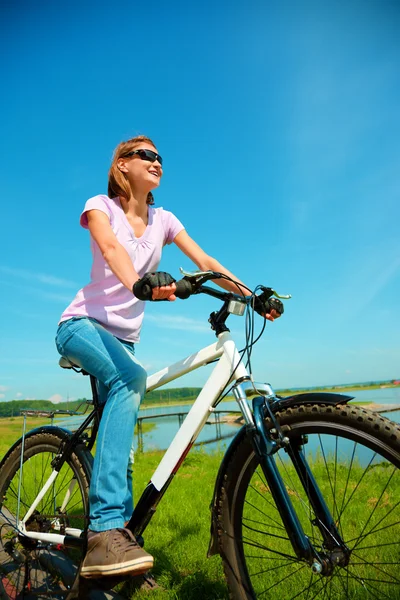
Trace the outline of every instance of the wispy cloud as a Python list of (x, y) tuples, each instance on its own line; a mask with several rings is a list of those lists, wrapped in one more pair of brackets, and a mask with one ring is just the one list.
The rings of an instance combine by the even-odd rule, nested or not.
[(4, 392), (8, 390), (8, 387), (6, 386), (0, 385), (0, 392)]
[(47, 286), (67, 288), (72, 288), (77, 287), (76, 283), (72, 281), (46, 274), (17, 268), (12, 268), (5, 266), (0, 265), (0, 272), (7, 275), (17, 278), (21, 280), (34, 282), (43, 284)]
[(64, 399), (62, 395), (57, 393), (55, 394), (54, 394), (48, 398), (50, 401), (56, 404), (62, 402)]
[(0, 279), (0, 283), (9, 287), (31, 293), (45, 299), (54, 300), (59, 301), (65, 303), (69, 303), (71, 300), (71, 294), (54, 292), (47, 289), (40, 289), (36, 287), (32, 286), (28, 286), (24, 285), (21, 281), (18, 283), (11, 281)]

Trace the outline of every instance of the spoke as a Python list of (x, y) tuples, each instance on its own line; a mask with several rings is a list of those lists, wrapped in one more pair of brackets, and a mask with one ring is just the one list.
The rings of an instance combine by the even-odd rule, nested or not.
[[(321, 582), (321, 578), (315, 578), (315, 579), (314, 583), (313, 583), (306, 588), (304, 588), (294, 596), (290, 599), (292, 600), (296, 600), (294, 599), (297, 598), (301, 595), (302, 595), (304, 591), (307, 589), (308, 591), (313, 587), (319, 583)], [(312, 580), (313, 576), (312, 572), (310, 581)], [(314, 600), (312, 599), (316, 597), (314, 596), (312, 596), (314, 597), (309, 600)], [(320, 588), (317, 592), (318, 593), (320, 592)], [(302, 596), (300, 597), (303, 598)]]
[(372, 463), (376, 456), (376, 451), (371, 458), (368, 464), (364, 470), (358, 482), (349, 497), (346, 503), (341, 511), (340, 516), (341, 517), (346, 509), (361, 483), (365, 475), (369, 469)]
[[(322, 443), (321, 436), (319, 433), (318, 435), (320, 446), (322, 453), (328, 480), (331, 490), (333, 498), (333, 518), (334, 520), (335, 511), (338, 512), (336, 502), (336, 496), (332, 484), (331, 476), (329, 471), (325, 453)], [(336, 438), (337, 440), (337, 435)]]
[[(6, 494), (7, 494), (11, 491), (11, 495), (15, 497), (16, 500), (18, 500), (18, 493), (11, 484), (10, 486), (7, 490)], [(29, 508), (30, 505), (26, 504), (22, 499), (20, 501), (23, 506), (27, 508)]]
[(250, 540), (243, 537), (242, 539), (242, 543), (268, 552), (271, 552), (294, 562), (298, 563), (299, 561), (300, 560), (295, 557), (273, 549), (268, 547), (254, 542)]
[[(390, 525), (380, 529), (376, 529), (393, 511), (398, 506), (400, 505), (400, 501), (399, 501), (375, 524), (368, 532), (363, 535), (361, 533), (358, 538), (358, 542), (353, 546), (353, 549), (357, 547), (357, 545), (367, 537), (372, 534), (377, 532), (390, 526)], [(364, 525), (363, 532), (365, 528), (365, 526)]]
[(309, 600), (309, 593), (311, 588), (311, 584), (313, 576), (313, 574), (311, 570), (310, 576), (309, 585), (307, 589), (307, 595), (305, 599), (305, 600)]
[[(21, 485), (20, 494), (20, 498), (18, 498), (18, 491), (17, 494), (17, 507), (18, 505), (18, 500), (20, 504), (21, 502), (22, 504), (21, 498), (22, 496), (27, 498), (28, 496), (27, 491), (26, 493), (24, 479), (21, 479)], [(31, 502), (29, 501), (27, 506), (29, 507), (31, 504)], [(21, 518), (21, 513), (19, 513), (19, 518)]]
[[(397, 521), (397, 522), (389, 524), (377, 529), (374, 528), (362, 536), (362, 540), (366, 539), (369, 535), (375, 534), (379, 532), (387, 529), (391, 529), (396, 526), (400, 524), (400, 521)], [(357, 536), (357, 537), (346, 540), (346, 544), (348, 544), (356, 540), (360, 540), (360, 536)]]
[[(247, 555), (246, 558), (249, 558), (261, 560), (272, 560), (276, 561), (277, 560), (276, 557), (272, 557), (257, 555)], [(286, 564), (288, 564), (294, 562), (293, 559), (289, 560), (288, 558)]]
[(326, 579), (325, 584), (323, 588), (324, 594), (323, 592), (323, 596), (321, 600), (324, 600), (326, 598), (328, 585), (329, 583), (329, 579)]
[[(377, 508), (377, 507), (383, 496), (383, 495), (387, 488), (394, 474), (395, 470), (395, 468), (394, 467), (392, 473), (390, 476), (385, 486), (382, 491), (378, 500), (370, 514), (360, 534), (359, 539), (353, 547), (354, 550), (360, 542), (360, 541), (366, 528), (370, 521)], [(386, 514), (384, 518), (379, 521), (378, 524), (385, 518), (386, 518)], [(373, 528), (372, 530), (369, 531), (373, 531)]]
[[(275, 512), (277, 509), (276, 504), (269, 500), (258, 491), (253, 485), (249, 485), (250, 490), (251, 489), (259, 495), (262, 499), (265, 502), (269, 505), (274, 508)], [(276, 520), (272, 517), (268, 515), (261, 510), (251, 504), (251, 502), (246, 499), (246, 501), (245, 502), (249, 504), (258, 510), (263, 514), (269, 518), (275, 524), (283, 529), (284, 527)]]
[(346, 497), (352, 468), (355, 455), (355, 452), (358, 444), (356, 441), (353, 445), (353, 449), (350, 464), (348, 468), (348, 471), (346, 483), (344, 492), (342, 502), (338, 516), (338, 520), (340, 521), (341, 517), (342, 514), (344, 509), (343, 509)]
[(329, 582), (329, 580), (325, 580), (325, 578), (322, 578), (318, 581), (322, 583), (322, 585), (310, 599), (310, 600), (314, 600), (319, 595), (322, 590), (324, 590), (324, 594), (322, 600), (323, 600), (324, 597), (325, 599), (327, 586)]
[(301, 496), (297, 489), (289, 472), (280, 454), (278, 454), (278, 457), (282, 466), (282, 468), (285, 472), (287, 476), (288, 480), (291, 485), (290, 486), (285, 483), (286, 487), (294, 494), (299, 501), (308, 519), (310, 518), (311, 509), (310, 504), (305, 501)]
[(70, 482), (64, 483), (68, 473), (67, 469), (63, 474), (63, 478), (60, 480), (58, 489), (56, 490), (55, 486), (58, 481), (59, 474), (56, 479), (53, 483), (52, 488), (52, 494), (48, 492), (47, 500), (45, 502), (42, 506), (42, 512), (55, 512), (55, 508), (53, 504), (52, 510), (47, 509), (49, 505), (51, 506), (58, 495), (68, 488)]
[(278, 585), (285, 581), (286, 581), (301, 570), (305, 568), (305, 565), (301, 565), (300, 567), (285, 577), (271, 585), (270, 587), (262, 591), (262, 592), (258, 594), (259, 597), (266, 593)]
[(290, 541), (288, 537), (286, 537), (275, 534), (268, 532), (262, 531), (251, 527), (243, 523), (242, 522), (242, 526), (243, 526), (248, 530), (267, 536), (284, 540), (289, 542)]
[[(378, 564), (399, 564), (397, 563), (377, 563), (374, 561), (373, 563), (369, 562), (362, 557), (357, 554), (353, 554), (362, 561), (362, 564), (366, 564), (371, 566), (377, 570), (385, 575), (393, 578), (395, 582), (400, 583), (400, 580), (395, 577), (389, 573), (382, 569), (377, 567)], [(352, 561), (351, 566), (355, 565)]]
[[(46, 475), (48, 470), (49, 464), (53, 458), (54, 455), (47, 452), (48, 453), (40, 453), (41, 461), (42, 462), (41, 469), (41, 474), (39, 486), (35, 489), (40, 490), (44, 487), (45, 477), (47, 481), (49, 475)], [(46, 455), (46, 465), (44, 466), (43, 464), (45, 457)]]
[(385, 543), (379, 544), (374, 544), (370, 546), (366, 546), (358, 547), (358, 551), (366, 549), (376, 548), (388, 546), (392, 546), (393, 545), (398, 546), (399, 542), (389, 542)]
[(340, 583), (346, 595), (345, 598), (348, 598), (348, 583), (349, 585), (348, 578), (348, 573), (346, 573), (346, 588), (342, 580), (342, 577), (340, 572), (338, 569), (337, 573), (339, 580)]
[(267, 573), (271, 571), (276, 571), (280, 569), (288, 567), (293, 565), (293, 561), (286, 561), (286, 563), (266, 569), (253, 573), (248, 572), (250, 577), (254, 577)]
[(334, 468), (333, 479), (334, 499), (334, 503), (333, 518), (335, 521), (335, 514), (339, 514), (337, 513), (339, 512), (335, 513), (336, 501), (336, 487), (337, 467), (337, 460), (338, 440), (338, 436), (335, 436), (335, 457)]
[[(278, 524), (275, 520), (265, 513), (260, 509), (247, 500), (245, 500), (245, 504), (247, 504), (259, 512), (264, 516), (269, 519), (274, 523), (279, 526), (279, 522)], [(285, 527), (281, 526), (282, 529), (285, 529), (283, 528)]]
[[(70, 516), (74, 517), (75, 519), (75, 515), (71, 515), (71, 512), (74, 508), (80, 506), (78, 507), (83, 506), (82, 498), (80, 496), (75, 503), (71, 506), (69, 506), (69, 501), (67, 505), (69, 508), (68, 512)], [(83, 518), (84, 518), (84, 515), (78, 515)]]
[[(307, 460), (306, 451), (306, 445), (302, 445), (302, 451), (301, 451), (304, 456), (303, 458), (305, 462), (309, 465), (309, 461)], [(309, 511), (308, 512), (308, 517), (310, 524), (312, 521), (312, 509), (311, 502), (308, 502)], [(306, 481), (307, 485), (307, 489), (306, 493), (308, 498), (310, 497), (309, 492), (309, 479), (307, 476)]]
[[(377, 589), (369, 582), (372, 581), (379, 583), (379, 585), (383, 581), (370, 579), (359, 577), (346, 568), (346, 570), (348, 573), (350, 577), (351, 577), (359, 583), (366, 589), (366, 582), (370, 589), (371, 588), (369, 591), (377, 600), (381, 600), (382, 598), (382, 594), (384, 594), (384, 597), (388, 599), (389, 600), (394, 600), (390, 596), (386, 595), (381, 588)], [(371, 590), (371, 589), (376, 591), (381, 595), (375, 596)]]
[(378, 565), (399, 565), (400, 563), (398, 562), (379, 562), (373, 561), (375, 562), (370, 563), (364, 560), (360, 561), (361, 562), (356, 562), (352, 560), (351, 562), (351, 566), (358, 565), (364, 565), (365, 563), (373, 565), (373, 566)]
[[(249, 517), (243, 517), (242, 522), (246, 522), (253, 523), (261, 525), (263, 524), (261, 522), (254, 519), (250, 519)], [(284, 527), (280, 526), (279, 527), (274, 525), (266, 524), (265, 523), (265, 527), (272, 528), (270, 529), (275, 529), (284, 530)]]

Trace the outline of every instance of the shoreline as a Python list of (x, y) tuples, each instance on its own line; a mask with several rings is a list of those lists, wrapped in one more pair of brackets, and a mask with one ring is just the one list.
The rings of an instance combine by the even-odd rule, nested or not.
[[(397, 388), (400, 392), (400, 385), (396, 384), (387, 384), (383, 385), (360, 386), (346, 387), (325, 387), (309, 389), (289, 390), (290, 389), (276, 390), (276, 395), (286, 395), (284, 396), (296, 395), (306, 393), (342, 393), (344, 394), (356, 391), (360, 391), (393, 389)], [(196, 398), (188, 400), (160, 402), (142, 402), (140, 409), (145, 410), (151, 408), (159, 408), (167, 406), (176, 406), (193, 404)], [(234, 400), (233, 396), (229, 396), (220, 402), (222, 403), (229, 402)], [(372, 400), (370, 401), (360, 401), (360, 404), (374, 404)], [(375, 403), (377, 407), (382, 405)]]

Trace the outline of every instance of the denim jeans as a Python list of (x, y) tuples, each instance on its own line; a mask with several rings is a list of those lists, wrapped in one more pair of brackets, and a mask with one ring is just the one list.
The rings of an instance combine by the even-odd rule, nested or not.
[(60, 354), (72, 360), (97, 379), (99, 398), (104, 407), (97, 438), (97, 444), (89, 493), (90, 509), (90, 529), (94, 531), (103, 531), (123, 526), (130, 517), (133, 509), (132, 478), (131, 462), (134, 431), (140, 404), (146, 389), (146, 372), (134, 356), (134, 344), (115, 337), (94, 319), (83, 317), (75, 317), (60, 323), (56, 337), (56, 345)]

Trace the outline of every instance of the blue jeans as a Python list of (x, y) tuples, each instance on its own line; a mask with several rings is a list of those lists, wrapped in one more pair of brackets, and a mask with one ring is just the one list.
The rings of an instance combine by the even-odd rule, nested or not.
[(146, 372), (134, 356), (134, 344), (115, 337), (94, 319), (83, 317), (75, 317), (60, 323), (56, 337), (56, 345), (60, 354), (75, 362), (97, 379), (100, 403), (105, 404), (98, 433), (97, 444), (89, 493), (90, 509), (90, 529), (94, 531), (103, 531), (123, 526), (130, 517), (133, 509), (131, 453), (134, 435), (134, 431), (140, 404), (146, 389)]

